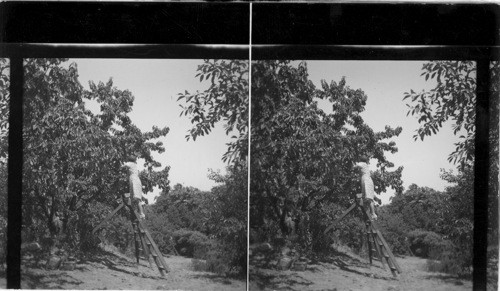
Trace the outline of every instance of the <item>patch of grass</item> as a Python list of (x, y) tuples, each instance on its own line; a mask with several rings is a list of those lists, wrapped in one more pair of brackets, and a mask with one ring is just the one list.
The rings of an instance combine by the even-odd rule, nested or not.
[(229, 273), (230, 269), (227, 263), (227, 259), (218, 252), (216, 251), (210, 251), (206, 256), (206, 260), (198, 259), (192, 259), (192, 264), (193, 270), (198, 271), (210, 272), (222, 275)]
[(435, 260), (431, 259), (427, 260), (427, 270), (431, 272), (437, 272), (449, 274), (457, 275), (461, 277), (466, 277), (470, 275), (472, 271), (471, 268), (465, 268), (464, 258), (458, 253), (449, 250), (442, 252)]

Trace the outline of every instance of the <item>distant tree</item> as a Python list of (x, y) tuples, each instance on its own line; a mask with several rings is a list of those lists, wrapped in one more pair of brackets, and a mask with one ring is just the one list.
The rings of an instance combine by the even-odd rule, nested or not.
[[(476, 63), (471, 61), (434, 61), (425, 63), (422, 68), (422, 75), (426, 81), (435, 79), (437, 85), (429, 91), (423, 90), (419, 92), (412, 91), (405, 93), (403, 100), (410, 100), (408, 114), (416, 115), (421, 126), (417, 131), (413, 138), (423, 140), (425, 136), (430, 136), (437, 133), (445, 122), (449, 120), (453, 122), (454, 135), (462, 132), (466, 134), (460, 136), (461, 141), (455, 144), (456, 148), (447, 159), (451, 162), (470, 163), (474, 158), (475, 118), (476, 90)], [(500, 63), (494, 61), (491, 65), (492, 94), (491, 98), (491, 118), (493, 131), (491, 136), (492, 140), (496, 137), (497, 145), (492, 144), (493, 148), (498, 148), (498, 115), (499, 107), (498, 98)]]
[(208, 201), (204, 203), (207, 210), (206, 223), (208, 229), (208, 233), (219, 241), (221, 246), (221, 254), (226, 257), (231, 268), (237, 268), (241, 274), (246, 274), (247, 266), (247, 234), (248, 172), (248, 168), (246, 162), (240, 162), (227, 167), (227, 174), (223, 175), (217, 172), (211, 172), (210, 178), (219, 184), (211, 189), (211, 195), (207, 196)]
[[(76, 63), (67, 64), (65, 59), (25, 59), (23, 143), (24, 162), (23, 169), (23, 218), (25, 226), (37, 225), (36, 221), (43, 221), (53, 236), (57, 230), (53, 220), (59, 211), (66, 232), (75, 231), (78, 225), (91, 222), (92, 218), (98, 221), (97, 203), (110, 206), (119, 193), (128, 192), (127, 174), (119, 168), (126, 157), (133, 154), (145, 160), (146, 174), (140, 174), (146, 190), (150, 191), (153, 185), (158, 185), (163, 188), (168, 188), (168, 167), (157, 173), (153, 169), (162, 166), (153, 159), (151, 153), (164, 151), (162, 143), (151, 141), (167, 134), (168, 128), (161, 129), (156, 127), (150, 132), (142, 133), (131, 121), (127, 114), (132, 110), (134, 98), (130, 92), (117, 89), (111, 79), (105, 84), (100, 81), (97, 85), (90, 81), (90, 90), (85, 90), (78, 81), (78, 72)], [(96, 115), (85, 107), (87, 100), (100, 103), (100, 110)], [(83, 233), (81, 228), (75, 235), (75, 239), (89, 237), (90, 233)], [(90, 231), (88, 225), (85, 231)]]
[(180, 105), (183, 109), (181, 115), (188, 115), (194, 125), (185, 138), (194, 140), (199, 136), (209, 134), (216, 124), (222, 121), (227, 135), (236, 131), (238, 135), (232, 135), (232, 140), (227, 144), (228, 149), (221, 159), (229, 163), (227, 175), (222, 175), (215, 172), (210, 173), (210, 178), (219, 184), (203, 197), (197, 216), (204, 226), (204, 232), (212, 239), (217, 240), (217, 246), (204, 255), (204, 259), (215, 269), (221, 269), (213, 266), (227, 265), (232, 268), (236, 267), (242, 272), (246, 272), (246, 253), (247, 181), (247, 165), (246, 161), (248, 150), (249, 93), (248, 72), (249, 64), (247, 60), (206, 60), (198, 66), (196, 77), (199, 77), (200, 82), (207, 81), (209, 85), (208, 89), (202, 92), (189, 92), (179, 93), (178, 101), (184, 101), (186, 105)]
[[(168, 192), (164, 192), (157, 198), (155, 203), (148, 207), (147, 221), (157, 241), (161, 241), (160, 248), (167, 246), (169, 237), (176, 237), (179, 250), (183, 248), (190, 249), (186, 253), (209, 261), (222, 258), (223, 264), (246, 274), (247, 228), (247, 167), (244, 162), (234, 164), (228, 167), (225, 175), (212, 171), (209, 175), (210, 179), (216, 182), (217, 186), (213, 187), (210, 192), (201, 191), (193, 187), (185, 187), (178, 183)], [(190, 241), (197, 244), (190, 246)]]
[(209, 82), (210, 86), (206, 91), (191, 93), (186, 90), (184, 93), (179, 93), (179, 100), (183, 100), (187, 105), (180, 105), (183, 109), (181, 114), (189, 116), (194, 126), (189, 132), (186, 138), (196, 140), (197, 137), (207, 134), (214, 128), (215, 124), (222, 120), (227, 134), (237, 130), (238, 136), (232, 135), (233, 142), (228, 143), (228, 150), (223, 156), (224, 161), (235, 159), (242, 159), (246, 157), (248, 145), (249, 94), (248, 79), (248, 66), (249, 64), (247, 60), (204, 60), (203, 64), (198, 66), (196, 77), (199, 77), (200, 83), (204, 80)]
[(175, 230), (182, 229), (188, 229), (206, 232), (205, 222), (208, 209), (205, 208), (205, 202), (210, 193), (202, 191), (196, 188), (189, 186), (185, 187), (180, 184), (176, 184), (170, 191), (164, 191), (156, 198), (156, 202), (150, 207), (155, 216), (159, 216)]
[(456, 150), (449, 157), (449, 161), (469, 162), (473, 160), (474, 152), (476, 88), (476, 64), (471, 61), (437, 61), (425, 63), (422, 68), (423, 71), (421, 76), (425, 76), (426, 80), (436, 78), (436, 87), (428, 91), (415, 92), (412, 90), (404, 96), (403, 100), (409, 99), (412, 103), (406, 105), (409, 106), (408, 114), (416, 115), (421, 126), (417, 131), (413, 138), (423, 140), (425, 136), (429, 136), (438, 132), (444, 122), (452, 119), (454, 134), (465, 131), (465, 135), (460, 135), (461, 141), (456, 144)]
[(408, 225), (408, 231), (418, 229), (424, 229), (429, 231), (440, 232), (442, 231), (445, 216), (445, 212), (443, 208), (446, 200), (446, 195), (429, 187), (421, 187), (412, 183), (404, 193), (398, 194), (391, 198), (391, 203), (387, 208), (391, 214), (395, 215), (399, 214), (403, 217), (403, 221)]
[[(402, 189), (401, 175), (402, 166), (394, 171), (389, 171), (394, 165), (386, 159), (385, 152), (397, 152), (396, 143), (383, 141), (398, 135), (402, 129), (386, 127), (385, 131), (375, 132), (365, 123), (360, 114), (365, 108), (367, 97), (361, 89), (350, 89), (343, 77), (338, 83), (333, 81), (329, 84), (323, 80), (318, 90), (308, 78), (307, 66), (304, 61), (295, 67), (286, 61), (257, 61), (252, 64), (252, 91), (251, 194), (251, 207), (250, 220), (253, 229), (261, 229), (272, 222), (276, 223), (283, 235), (292, 234), (294, 224), (297, 232), (302, 232), (301, 228), (307, 228), (310, 211), (326, 203), (335, 203), (345, 206), (349, 205), (354, 194), (361, 192), (358, 176), (352, 166), (363, 154), (376, 158), (378, 170), (373, 176), (377, 193), (383, 192), (390, 186), (401, 193)], [(318, 107), (317, 102), (320, 98), (330, 102), (333, 113), (326, 113)]]
[(443, 172), (441, 176), (446, 181), (452, 185), (446, 188), (445, 194), (447, 199), (441, 205), (442, 218), (437, 222), (441, 227), (440, 233), (444, 235), (444, 238), (451, 240), (461, 254), (459, 262), (455, 262), (464, 270), (472, 266), (473, 250), (474, 207), (472, 207), (474, 203), (474, 184), (471, 182), (474, 181), (474, 172), (472, 168), (467, 168), (457, 174), (450, 172)]
[[(423, 141), (425, 136), (437, 134), (443, 123), (449, 120), (453, 121), (454, 134), (465, 133), (460, 136), (460, 141), (455, 144), (456, 148), (449, 156), (448, 160), (460, 164), (461, 169), (473, 166), (474, 156), (475, 125), (476, 85), (476, 64), (471, 61), (435, 61), (425, 63), (422, 68), (422, 75), (427, 80), (436, 80), (436, 86), (428, 91), (415, 92), (412, 90), (404, 96), (403, 100), (409, 100), (408, 113), (416, 116), (421, 125), (414, 137), (416, 140), (419, 136)], [(498, 244), (498, 204), (499, 182), (499, 145), (500, 77), (500, 61), (490, 62), (491, 93), (490, 97), (490, 131), (489, 135), (490, 149), (489, 155), (490, 159), (489, 184), (489, 228), (494, 244)], [(469, 183), (473, 184), (473, 176), (467, 175), (464, 177), (470, 177)]]
[(473, 172), (471, 168), (466, 168), (457, 174), (450, 172), (443, 171), (440, 177), (451, 185), (442, 192), (426, 187), (420, 187), (415, 184), (410, 185), (408, 190), (393, 197), (390, 204), (383, 206), (379, 214), (379, 223), (387, 239), (398, 253), (406, 253), (410, 247), (414, 251), (419, 248), (422, 252), (414, 254), (438, 260), (443, 260), (443, 264), (449, 264), (454, 267), (449, 269), (456, 273), (468, 273), (472, 262), (474, 214), (473, 203), (474, 192), (473, 185)]

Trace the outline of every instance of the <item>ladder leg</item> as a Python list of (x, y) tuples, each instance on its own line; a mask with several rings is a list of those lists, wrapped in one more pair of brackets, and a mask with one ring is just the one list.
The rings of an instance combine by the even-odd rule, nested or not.
[(366, 236), (368, 252), (370, 265), (372, 265), (373, 264), (372, 259), (373, 254), (372, 253), (372, 247), (370, 235), (369, 230), (369, 224), (367, 221), (366, 226)]
[(136, 220), (131, 223), (133, 224), (134, 234), (135, 252), (136, 260), (138, 265), (140, 262), (140, 239), (139, 234), (137, 229), (138, 227)]
[(375, 230), (374, 232), (372, 221), (370, 216), (367, 212), (365, 208), (362, 206), (360, 206), (362, 212), (366, 222), (367, 228), (367, 233), (370, 238), (373, 242), (377, 255), (381, 262), (382, 266), (384, 270), (387, 270), (385, 264), (383, 257), (383, 255), (379, 245), (377, 242), (375, 237), (376, 235)]
[(133, 217), (138, 225), (139, 230), (141, 235), (145, 234), (146, 243), (153, 257), (155, 262), (157, 265), (161, 275), (165, 277), (170, 270), (157, 246), (152, 237), (149, 233), (146, 227), (139, 218), (139, 215), (130, 207), (132, 217)]
[(142, 233), (141, 229), (139, 229), (141, 242), (145, 257), (147, 258), (151, 269), (153, 269), (153, 258), (150, 251), (147, 241), (147, 240)]
[(377, 240), (377, 244), (380, 245), (381, 249), (383, 249), (384, 253), (385, 254), (383, 254), (387, 261), (393, 275), (396, 276), (396, 271), (401, 274), (403, 272), (402, 271), (397, 262), (389, 246), (382, 235), (375, 222), (372, 222), (372, 226), (374, 233), (374, 239)]
[(397, 270), (394, 264), (394, 262), (389, 254), (387, 247), (386, 249), (385, 247), (380, 239), (380, 236), (379, 238), (378, 235), (373, 238), (375, 239), (377, 244), (380, 246), (382, 253), (383, 256), (388, 265), (391, 272), (394, 277), (397, 277), (397, 273), (396, 272)]
[(165, 273), (165, 274), (170, 271), (170, 270), (164, 259), (162, 254), (158, 248), (152, 237), (149, 233), (147, 229), (143, 227), (144, 232), (148, 241), (149, 241), (149, 244), (151, 251), (154, 255), (155, 259), (160, 270), (160, 272)]
[(377, 235), (380, 240), (382, 244), (386, 250), (389, 257), (392, 261), (397, 271), (398, 271), (401, 275), (402, 271), (393, 254), (384, 238), (379, 230), (377, 228)]
[(381, 262), (384, 269), (385, 270), (387, 270), (385, 264), (383, 254), (379, 244), (377, 241), (376, 237), (376, 233), (375, 233), (371, 224), (370, 222), (370, 225), (369, 230), (371, 238), (373, 241), (377, 255)]

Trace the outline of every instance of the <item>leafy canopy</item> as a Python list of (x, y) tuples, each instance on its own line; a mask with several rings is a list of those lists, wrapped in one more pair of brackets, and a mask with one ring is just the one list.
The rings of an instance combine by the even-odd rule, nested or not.
[[(413, 138), (422, 140), (426, 137), (437, 133), (446, 121), (452, 121), (454, 134), (460, 134), (460, 141), (455, 144), (456, 148), (449, 156), (448, 160), (455, 163), (470, 164), (474, 158), (476, 87), (476, 63), (471, 61), (434, 61), (423, 64), (421, 76), (425, 76), (425, 80), (435, 80), (436, 86), (428, 91), (423, 90), (419, 92), (411, 91), (405, 93), (403, 100), (408, 100), (408, 114), (415, 115), (421, 125)], [(492, 128), (498, 128), (498, 98), (499, 78), (500, 67), (499, 62), (492, 62), (491, 67), (491, 106)], [(498, 140), (498, 129), (492, 133)]]
[(229, 161), (233, 159), (243, 159), (247, 156), (248, 139), (249, 100), (248, 79), (248, 61), (244, 60), (204, 60), (204, 63), (198, 66), (196, 77), (199, 77), (200, 82), (207, 81), (210, 85), (208, 89), (202, 92), (198, 92), (191, 93), (186, 90), (184, 93), (179, 93), (178, 100), (183, 100), (188, 105), (181, 105), (182, 109), (181, 115), (186, 115), (190, 117), (194, 126), (185, 137), (188, 139), (193, 138), (195, 141), (197, 137), (206, 135), (214, 128), (215, 124), (222, 120), (227, 134), (236, 131), (238, 135), (232, 135), (233, 142), (228, 143), (228, 150), (223, 156), (223, 161)]
[[(367, 97), (361, 89), (353, 89), (346, 85), (346, 81), (343, 77), (338, 83), (322, 81), (320, 90), (308, 79), (307, 66), (304, 61), (296, 66), (287, 61), (257, 61), (252, 64), (252, 84), (251, 201), (251, 223), (255, 230), (272, 221), (280, 227), (282, 233), (287, 234), (291, 219), (297, 225), (306, 220), (310, 211), (326, 203), (349, 204), (351, 195), (361, 192), (358, 176), (353, 169), (353, 163), (358, 161), (361, 155), (367, 155), (376, 159), (378, 170), (373, 176), (377, 193), (383, 192), (389, 187), (402, 192), (401, 167), (393, 171), (388, 170), (394, 166), (386, 157), (385, 152), (397, 152), (396, 143), (383, 141), (398, 135), (402, 129), (387, 126), (384, 132), (375, 132), (364, 122), (360, 114), (364, 109)], [(319, 108), (317, 103), (320, 99), (329, 101), (333, 113), (328, 113)]]
[[(154, 171), (160, 164), (152, 158), (151, 152), (164, 152), (163, 144), (152, 140), (166, 135), (170, 129), (154, 127), (151, 132), (141, 132), (131, 121), (127, 114), (132, 110), (134, 98), (130, 91), (116, 89), (111, 79), (106, 83), (101, 82), (97, 84), (90, 82), (90, 90), (85, 90), (78, 80), (78, 72), (76, 63), (67, 64), (65, 59), (25, 59), (25, 66), (23, 138), (24, 142), (23, 191), (25, 224), (32, 224), (34, 220), (46, 221), (50, 230), (55, 231), (52, 221), (58, 210), (66, 218), (80, 211), (89, 211), (91, 203), (98, 202), (110, 205), (117, 195), (128, 191), (127, 177), (120, 167), (127, 156), (134, 155), (145, 160), (146, 171), (141, 174), (145, 191), (151, 191), (153, 186), (157, 185), (164, 189), (168, 189), (168, 166), (158, 172)], [(86, 102), (97, 102), (100, 106), (99, 112), (94, 113), (86, 108)]]

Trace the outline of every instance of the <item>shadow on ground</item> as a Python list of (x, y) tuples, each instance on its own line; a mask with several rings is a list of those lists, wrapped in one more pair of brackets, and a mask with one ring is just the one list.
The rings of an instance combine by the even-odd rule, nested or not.
[(250, 281), (258, 286), (258, 288), (262, 290), (266, 289), (277, 290), (302, 290), (306, 287), (314, 283), (305, 279), (299, 275), (295, 274), (271, 274), (257, 271), (250, 275)]
[(215, 274), (198, 274), (191, 276), (196, 279), (207, 279), (212, 281), (218, 283), (226, 285), (231, 285), (232, 283), (232, 281), (226, 276)]
[[(338, 252), (334, 251), (328, 255), (310, 257), (307, 268), (305, 272), (322, 273), (329, 269), (339, 269), (343, 271), (351, 273), (357, 276), (361, 276), (372, 279), (380, 279), (388, 281), (396, 280), (389, 272), (382, 269), (380, 261), (374, 259), (374, 264), (370, 266), (367, 260), (356, 256), (351, 256), (342, 252)], [(271, 262), (277, 258), (273, 255), (268, 258), (261, 258), (258, 264), (252, 266), (249, 279), (252, 284), (262, 290), (302, 290), (315, 283), (305, 278), (307, 275), (301, 276), (301, 272), (289, 271), (279, 271), (274, 267), (268, 267), (273, 265)]]
[(463, 280), (467, 280), (465, 278), (461, 278), (457, 276), (453, 275), (437, 274), (429, 275), (424, 277), (425, 279), (430, 280), (438, 280), (444, 282), (442, 283), (453, 284), (459, 286), (464, 285)]
[(57, 274), (53, 274), (30, 272), (26, 272), (22, 274), (23, 278), (23, 281), (25, 281), (28, 289), (53, 289), (58, 287), (56, 286), (62, 286), (66, 284), (77, 285), (81, 285), (83, 282), (63, 273)]

